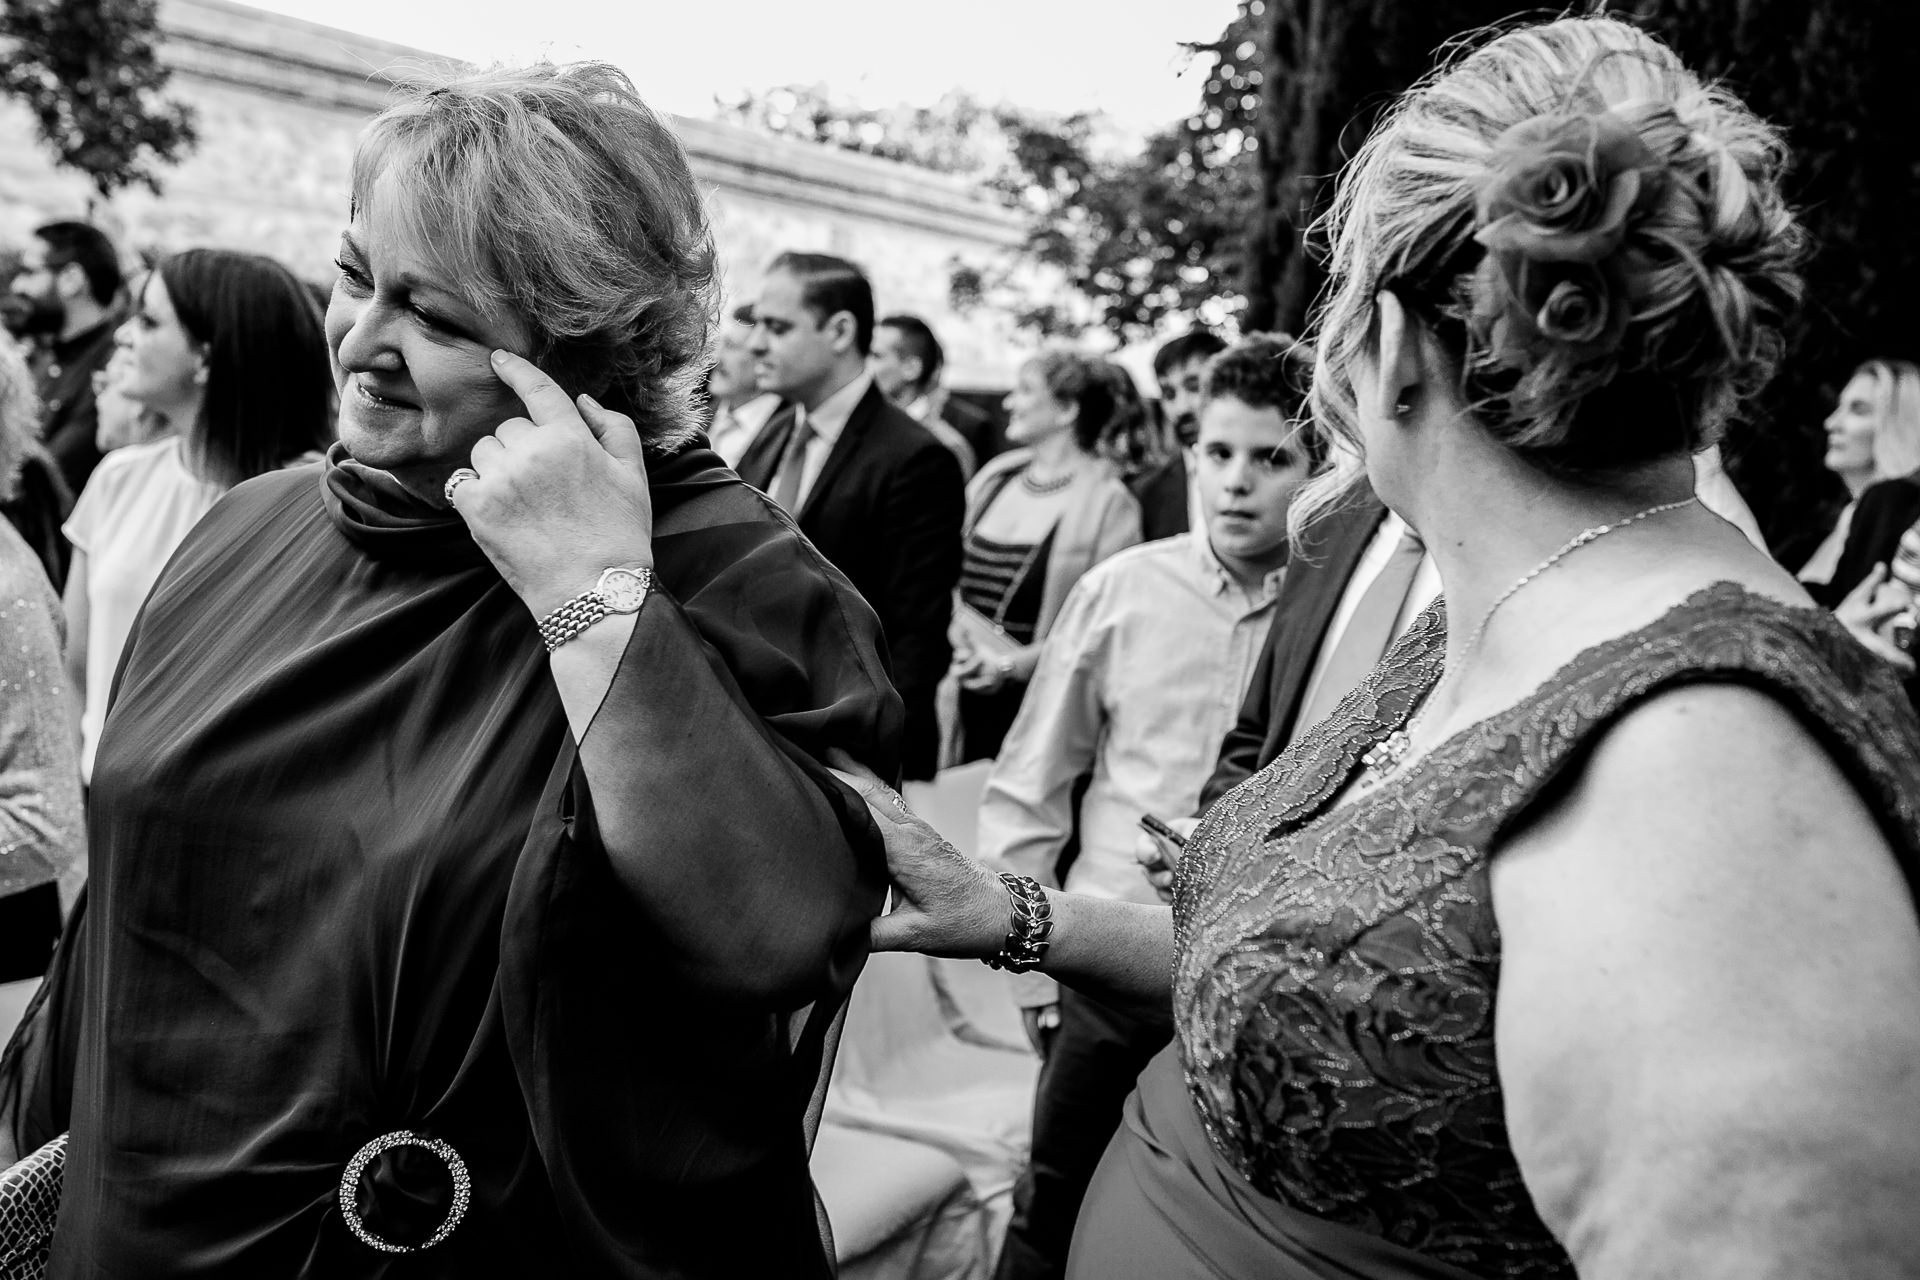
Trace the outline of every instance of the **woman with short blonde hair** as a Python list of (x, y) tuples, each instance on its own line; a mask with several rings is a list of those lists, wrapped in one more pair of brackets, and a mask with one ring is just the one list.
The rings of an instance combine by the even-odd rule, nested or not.
[(338, 440), (321, 463), (253, 478), (215, 504), (163, 571), (128, 641), (93, 771), (91, 897), (0, 1077), (7, 1135), (24, 1151), (69, 1130), (50, 1276), (523, 1276), (831, 1276), (806, 1162), (836, 1019), (884, 889), (870, 822), (820, 760), (835, 751), (894, 774), (901, 720), (872, 612), (778, 512), (695, 441), (691, 397), (709, 337), (714, 257), (698, 191), (679, 143), (617, 70), (588, 64), (486, 71), (416, 88), (371, 124), (359, 153), (324, 334), (340, 374)]

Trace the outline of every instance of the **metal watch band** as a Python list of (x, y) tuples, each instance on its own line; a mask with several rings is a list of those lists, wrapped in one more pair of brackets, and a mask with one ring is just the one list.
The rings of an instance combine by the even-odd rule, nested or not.
[(592, 625), (608, 616), (611, 612), (598, 591), (594, 590), (568, 600), (539, 622), (538, 629), (546, 650), (550, 653), (579, 635)]
[(613, 566), (603, 571), (594, 587), (562, 604), (538, 622), (538, 630), (547, 651), (551, 653), (598, 622), (615, 613), (633, 613), (639, 610), (655, 588), (655, 578), (650, 566)]
[(999, 955), (983, 960), (990, 968), (1022, 974), (1039, 966), (1049, 945), (1052, 928), (1051, 906), (1040, 884), (1032, 878), (1001, 872), (998, 877), (1009, 893), (1011, 914), (1008, 936)]

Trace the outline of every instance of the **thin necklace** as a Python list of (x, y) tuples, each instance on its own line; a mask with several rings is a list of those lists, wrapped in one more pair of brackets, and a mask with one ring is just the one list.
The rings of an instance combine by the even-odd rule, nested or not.
[(1053, 479), (1043, 481), (1035, 480), (1030, 468), (1022, 471), (1020, 479), (1023, 489), (1037, 496), (1045, 496), (1063, 490), (1073, 482), (1078, 473), (1071, 470)]
[(1410, 751), (1412, 735), (1448, 685), (1456, 671), (1467, 667), (1494, 615), (1513, 595), (1579, 548), (1643, 520), (1693, 504), (1697, 500), (1691, 498), (1650, 507), (1622, 520), (1584, 530), (1508, 587), (1489, 607), (1463, 647), (1458, 665), (1445, 667), (1440, 678), (1409, 720), (1364, 754), (1363, 763), (1378, 778), (1401, 763)]

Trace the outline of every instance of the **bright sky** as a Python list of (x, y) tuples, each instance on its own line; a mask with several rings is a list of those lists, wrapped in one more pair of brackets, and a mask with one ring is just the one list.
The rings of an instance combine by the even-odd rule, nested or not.
[(684, 115), (710, 116), (715, 93), (819, 82), (868, 106), (931, 102), (951, 87), (1041, 110), (1101, 109), (1128, 131), (1144, 132), (1185, 115), (1198, 102), (1199, 78), (1179, 75), (1186, 61), (1179, 41), (1215, 39), (1236, 11), (1236, 0), (802, 0), (545, 0), (536, 4), (468, 0), (249, 0), (258, 7), (468, 60), (594, 56), (622, 66), (654, 106)]

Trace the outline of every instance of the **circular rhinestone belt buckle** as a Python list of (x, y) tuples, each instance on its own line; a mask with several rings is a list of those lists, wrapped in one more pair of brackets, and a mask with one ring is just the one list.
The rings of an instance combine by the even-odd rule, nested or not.
[[(451, 1145), (441, 1139), (425, 1137), (408, 1130), (398, 1130), (377, 1137), (360, 1148), (345, 1167), (338, 1191), (338, 1200), (344, 1221), (355, 1236), (371, 1248), (387, 1253), (409, 1253), (433, 1247), (447, 1239), (465, 1215), (471, 1199), (471, 1180), (465, 1163)], [(360, 1177), (373, 1159), (390, 1148), (404, 1145), (423, 1147), (438, 1156), (446, 1165), (452, 1180), (454, 1194), (452, 1204), (444, 1221), (428, 1239), (417, 1245), (396, 1244), (382, 1239), (369, 1231), (359, 1216), (356, 1204)]]

